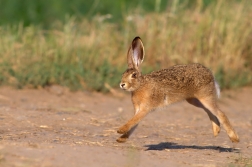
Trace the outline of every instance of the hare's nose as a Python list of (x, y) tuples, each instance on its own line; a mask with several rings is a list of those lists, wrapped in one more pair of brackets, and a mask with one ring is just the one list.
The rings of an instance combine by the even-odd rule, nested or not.
[(126, 85), (123, 83), (121, 83), (120, 86), (122, 88)]

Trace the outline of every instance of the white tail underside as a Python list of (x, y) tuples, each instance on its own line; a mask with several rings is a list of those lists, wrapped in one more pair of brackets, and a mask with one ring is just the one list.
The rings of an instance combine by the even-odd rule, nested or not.
[(215, 85), (217, 97), (220, 98), (220, 87), (218, 83), (216, 82), (218, 81), (215, 81)]

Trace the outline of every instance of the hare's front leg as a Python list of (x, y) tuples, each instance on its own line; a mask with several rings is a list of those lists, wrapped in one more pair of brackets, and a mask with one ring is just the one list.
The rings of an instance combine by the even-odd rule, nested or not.
[(119, 128), (117, 132), (120, 134), (124, 134), (128, 132), (131, 128), (137, 124), (146, 116), (149, 111), (146, 109), (139, 109), (139, 110), (134, 116), (134, 117), (129, 120), (126, 124)]
[(137, 123), (135, 126), (131, 128), (128, 132), (119, 137), (116, 141), (120, 143), (126, 142), (126, 141), (134, 131), (137, 127), (138, 125)]
[(132, 128), (136, 125), (147, 115), (150, 110), (146, 107), (144, 106), (147, 106), (142, 103), (141, 105), (136, 105), (136, 103), (132, 103), (134, 104), (135, 114), (127, 123), (119, 128), (117, 132), (120, 134), (125, 134)]

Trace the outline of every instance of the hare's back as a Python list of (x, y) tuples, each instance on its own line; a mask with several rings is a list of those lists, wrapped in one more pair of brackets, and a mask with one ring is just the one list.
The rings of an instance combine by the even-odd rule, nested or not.
[(199, 88), (210, 83), (214, 81), (214, 78), (212, 72), (207, 68), (200, 64), (194, 63), (196, 64), (180, 65), (176, 65), (169, 68), (153, 72), (146, 76), (150, 80), (159, 86), (163, 87), (163, 88), (168, 86), (174, 88), (178, 89), (185, 88), (191, 88), (196, 89), (194, 88)]

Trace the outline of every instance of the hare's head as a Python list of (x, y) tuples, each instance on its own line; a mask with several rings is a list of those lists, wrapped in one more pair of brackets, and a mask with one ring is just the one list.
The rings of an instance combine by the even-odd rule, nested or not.
[(141, 76), (140, 65), (142, 62), (144, 58), (144, 49), (143, 44), (140, 38), (141, 37), (135, 37), (128, 51), (127, 57), (128, 65), (128, 69), (123, 73), (120, 85), (121, 89), (123, 89), (127, 91), (134, 91), (139, 88), (141, 80)]

